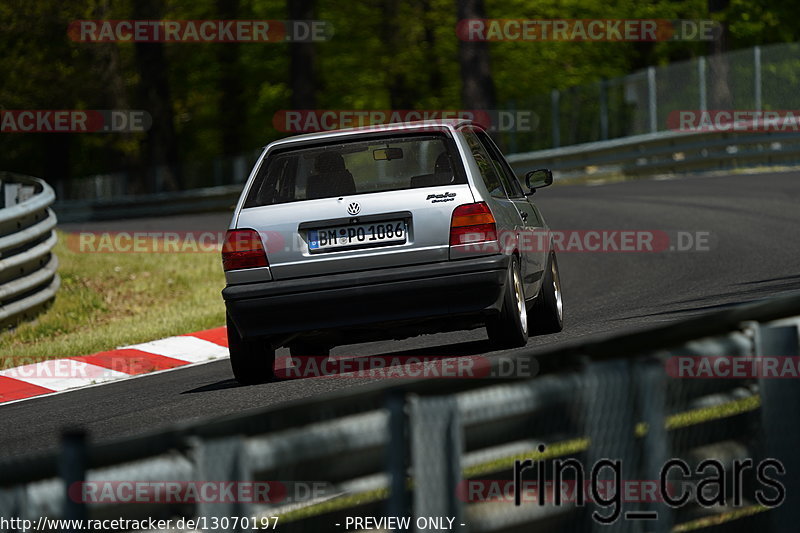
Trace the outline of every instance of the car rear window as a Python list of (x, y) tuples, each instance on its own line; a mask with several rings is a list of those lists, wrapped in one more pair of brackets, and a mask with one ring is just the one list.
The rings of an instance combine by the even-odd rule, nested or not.
[(343, 143), (318, 145), (300, 149), (283, 150), (270, 155), (262, 164), (251, 187), (244, 205), (245, 208), (348, 195), (466, 183), (466, 178), (453, 141), (444, 134), (362, 138)]

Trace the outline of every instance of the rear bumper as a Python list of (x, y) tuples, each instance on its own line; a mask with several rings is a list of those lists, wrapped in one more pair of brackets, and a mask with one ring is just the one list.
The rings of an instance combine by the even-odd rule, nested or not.
[(510, 256), (495, 255), (481, 258), (382, 269), (374, 271), (336, 274), (297, 279), (227, 286), (222, 292), (228, 313), (242, 337), (287, 335), (336, 329), (359, 328), (377, 324), (496, 313), (500, 310)]

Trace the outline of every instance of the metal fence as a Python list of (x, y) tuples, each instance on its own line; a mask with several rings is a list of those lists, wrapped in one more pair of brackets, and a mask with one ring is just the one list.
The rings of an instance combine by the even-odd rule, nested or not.
[(592, 84), (572, 87), (564, 90), (554, 90), (548, 95), (535, 95), (526, 100), (507, 102), (505, 108), (532, 110), (539, 118), (539, 127), (530, 132), (510, 131), (499, 136), (512, 153), (539, 150), (667, 131), (672, 129), (669, 119), (671, 113), (683, 110), (737, 110), (759, 111), (800, 109), (800, 93), (795, 89), (800, 79), (800, 43), (785, 43), (733, 51), (715, 56), (699, 57), (641, 70), (626, 76), (602, 80)]
[[(88, 445), (79, 431), (66, 433), (60, 453), (0, 461), (0, 516), (36, 520), (40, 517), (93, 518), (116, 517), (170, 519), (201, 517), (209, 524), (236, 516), (256, 518), (278, 517), (280, 531), (308, 532), (354, 530), (353, 517), (376, 516), (409, 517), (409, 529), (424, 530), (416, 521), (447, 517), (459, 531), (767, 531), (790, 532), (800, 517), (795, 495), (800, 491), (800, 425), (796, 416), (800, 392), (793, 380), (750, 377), (679, 379), (674, 372), (673, 357), (713, 356), (756, 361), (766, 356), (785, 356), (797, 366), (800, 296), (793, 296), (743, 306), (699, 318), (582, 345), (515, 357), (516, 366), (539, 369), (535, 378), (431, 379), (372, 384), (347, 392), (213, 420), (179, 424), (169, 430), (101, 445)], [(600, 482), (655, 482), (670, 460), (683, 461), (688, 472), (668, 468), (663, 482), (693, 495), (686, 503), (667, 505), (658, 499), (622, 495), (614, 505), (607, 501), (616, 492), (597, 494), (589, 501), (538, 502), (538, 490), (514, 503), (513, 478), (516, 462), (528, 458), (538, 466), (525, 477), (535, 481), (539, 467), (548, 481), (557, 461), (575, 460), (588, 471), (601, 460), (619, 461), (616, 477), (597, 476)], [(115, 500), (86, 504), (76, 497), (75, 483), (199, 483), (223, 480), (269, 483), (281, 496), (258, 501), (137, 502)], [(770, 458), (780, 461), (784, 475), (772, 473), (790, 497), (781, 503), (755, 470)], [(718, 464), (719, 490), (726, 491), (724, 501), (701, 502), (696, 494), (709, 492), (709, 458)], [(616, 509), (620, 517), (610, 526), (601, 526), (592, 515), (611, 516)], [(228, 522), (225, 530), (248, 530), (253, 524)], [(566, 480), (583, 489), (578, 473)]]
[(0, 327), (6, 327), (35, 316), (40, 309), (53, 299), (61, 282), (57, 273), (58, 261), (52, 251), (57, 239), (55, 232), (56, 216), (50, 208), (55, 198), (52, 188), (41, 179), (4, 172), (0, 172), (0, 189), (3, 203), (0, 209)]
[[(509, 131), (496, 134), (507, 153), (527, 152), (667, 132), (671, 130), (668, 119), (671, 113), (683, 110), (699, 111), (720, 109), (761, 110), (800, 110), (800, 93), (796, 89), (800, 79), (800, 43), (789, 43), (739, 50), (715, 56), (701, 57), (642, 70), (629, 75), (531, 97), (526, 100), (510, 101), (501, 106), (506, 110), (532, 111), (538, 118), (536, 127), (531, 131)], [(120, 172), (73, 179), (65, 189), (58, 191), (62, 203), (61, 212), (70, 217), (70, 211), (85, 212), (90, 202), (114, 200), (137, 193), (129, 172)], [(233, 157), (217, 157), (207, 161), (191, 161), (181, 166), (180, 171), (184, 190), (242, 184), (260, 152), (255, 150)], [(166, 191), (168, 169), (155, 167), (147, 171), (147, 189), (159, 193)]]
[(800, 165), (800, 133), (767, 131), (763, 132), (711, 131), (690, 132), (662, 132), (550, 149), (508, 155), (508, 161), (520, 177), (530, 170), (545, 167), (554, 170), (555, 180), (562, 181), (574, 178), (587, 179), (605, 179), (609, 177), (630, 177), (761, 168), (785, 168)]

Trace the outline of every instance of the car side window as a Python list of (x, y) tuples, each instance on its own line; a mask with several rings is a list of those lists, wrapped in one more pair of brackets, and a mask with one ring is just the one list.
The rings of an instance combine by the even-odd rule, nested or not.
[(260, 183), (256, 182), (250, 190), (243, 206), (244, 208), (255, 207), (277, 203), (289, 202), (295, 200), (295, 174), (294, 170), (296, 163), (290, 158), (283, 156), (278, 156), (269, 160), (265, 160), (263, 164), (268, 166), (265, 171), (266, 176)]
[(495, 166), (489, 154), (484, 147), (475, 133), (471, 128), (464, 128), (461, 131), (467, 143), (478, 166), (482, 178), (488, 190), (492, 196), (503, 198), (507, 197), (507, 193), (502, 179)]
[(510, 167), (500, 151), (492, 140), (484, 131), (478, 130), (476, 134), (490, 156), (501, 178), (506, 189), (511, 197), (524, 197), (524, 193), (516, 175)]

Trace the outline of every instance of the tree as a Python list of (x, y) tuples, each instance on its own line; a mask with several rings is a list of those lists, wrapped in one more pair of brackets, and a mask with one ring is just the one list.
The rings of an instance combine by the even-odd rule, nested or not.
[[(236, 42), (226, 42), (216, 44), (219, 70), (219, 76), (217, 81), (219, 90), (219, 101), (218, 105), (221, 136), (221, 147), (222, 155), (227, 156), (237, 155), (242, 151), (243, 125), (246, 120), (243, 98), (244, 89), (242, 81), (243, 77), (240, 64), (240, 44)], [(221, 20), (235, 20), (240, 18), (240, 0), (216, 0), (217, 14)]]
[[(154, 190), (158, 187), (157, 178), (159, 172), (163, 172), (163, 183), (168, 189), (177, 190), (182, 188), (177, 139), (175, 132), (174, 117), (168, 76), (169, 70), (162, 42), (136, 42), (135, 47), (136, 66), (140, 76), (140, 99), (146, 110), (152, 115), (152, 125), (147, 134), (146, 147), (146, 160), (151, 166), (147, 169), (149, 186), (145, 189)], [(160, 0), (138, 0), (133, 3), (133, 18), (143, 20), (161, 20), (163, 4)]]
[[(462, 105), (465, 109), (488, 110), (494, 109), (496, 100), (490, 65), (490, 57), (488, 43), (483, 41), (468, 41), (462, 40), (459, 44), (458, 56), (461, 72), (462, 87), (461, 92)], [(457, 0), (457, 14), (459, 20), (485, 18), (485, 12), (482, 0)]]
[[(296, 109), (316, 109), (316, 84), (315, 59), (315, 50), (313, 42), (291, 42), (289, 46), (290, 63), (289, 68), (289, 81), (291, 93), (291, 108)], [(314, 0), (287, 0), (288, 15), (290, 20), (314, 20)]]

